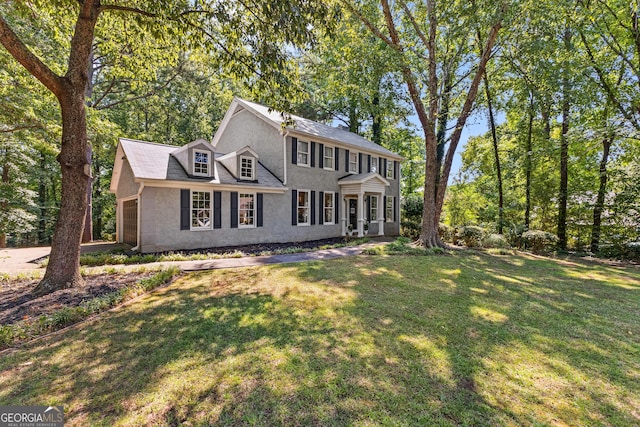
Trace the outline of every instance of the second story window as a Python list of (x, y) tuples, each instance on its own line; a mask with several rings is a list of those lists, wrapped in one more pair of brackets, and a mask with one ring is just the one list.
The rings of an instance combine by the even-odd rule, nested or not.
[(324, 157), (323, 161), (324, 169), (328, 169), (332, 170), (334, 167), (334, 148), (325, 146), (323, 155)]
[(350, 153), (349, 156), (349, 172), (352, 173), (358, 173), (358, 153)]
[(194, 150), (194, 154), (193, 175), (210, 176), (209, 170), (210, 166), (210, 153), (206, 151)]
[(386, 163), (386, 177), (392, 179), (394, 179), (394, 161), (390, 160), (387, 160)]
[(255, 172), (254, 174), (255, 166), (254, 168), (255, 163), (254, 158), (250, 157), (240, 156), (240, 178), (247, 180), (255, 180)]
[(299, 141), (296, 143), (298, 144), (297, 149), (297, 163), (298, 165), (309, 166), (309, 142)]
[(379, 163), (378, 157), (371, 156), (371, 163), (370, 172), (378, 172), (378, 161)]

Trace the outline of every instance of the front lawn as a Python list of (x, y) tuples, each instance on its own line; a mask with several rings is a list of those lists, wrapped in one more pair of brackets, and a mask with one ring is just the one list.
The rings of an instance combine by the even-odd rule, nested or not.
[(0, 405), (64, 405), (68, 425), (297, 425), (488, 425), (638, 425), (640, 421), (640, 269), (518, 255), (463, 254), (422, 256), (361, 256), (318, 262), (217, 271), (187, 275), (175, 283), (84, 326), (0, 356)]

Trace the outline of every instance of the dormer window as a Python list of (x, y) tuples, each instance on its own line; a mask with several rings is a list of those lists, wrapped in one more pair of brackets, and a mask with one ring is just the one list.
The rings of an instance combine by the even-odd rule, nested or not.
[(240, 156), (240, 178), (244, 180), (255, 180), (255, 159), (252, 157)]
[(194, 150), (194, 154), (193, 173), (194, 175), (205, 176), (210, 176), (210, 152), (198, 150)]

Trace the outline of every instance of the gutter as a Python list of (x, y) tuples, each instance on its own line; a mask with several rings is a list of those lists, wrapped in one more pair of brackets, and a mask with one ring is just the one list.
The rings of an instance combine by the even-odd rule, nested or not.
[(283, 135), (283, 172), (284, 170), (283, 177), (283, 185), (285, 185), (286, 187), (287, 181), (287, 150), (286, 143), (287, 137), (289, 134), (289, 130), (286, 130), (283, 134), (281, 130), (281, 132)]

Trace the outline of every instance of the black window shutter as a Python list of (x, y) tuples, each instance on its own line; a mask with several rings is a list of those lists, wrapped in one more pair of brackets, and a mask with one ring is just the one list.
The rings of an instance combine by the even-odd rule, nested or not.
[(345, 172), (349, 172), (349, 168), (350, 152), (349, 150), (345, 150)]
[(335, 147), (335, 151), (334, 152), (335, 156), (334, 163), (334, 168), (337, 172), (339, 169), (339, 148)]
[(358, 173), (360, 173), (360, 175), (363, 171), (363, 155), (364, 154), (360, 153), (358, 155)]
[(311, 150), (310, 154), (311, 158), (310, 161), (310, 165), (311, 167), (315, 167), (315, 159), (316, 143), (312, 141), (311, 144)]
[(257, 227), (262, 227), (263, 225), (263, 194), (258, 192), (257, 197), (257, 214), (256, 212), (257, 218)]
[(383, 161), (383, 177), (386, 178), (387, 178), (387, 162), (388, 162), (386, 158)]
[(213, 226), (214, 229), (221, 229), (221, 192), (217, 191), (214, 191), (213, 204), (213, 221), (214, 219)]
[(398, 200), (398, 197), (394, 197), (393, 202), (393, 208), (392, 219), (395, 223), (396, 219), (397, 221), (396, 216)]
[(371, 172), (371, 155), (368, 155), (367, 158), (367, 171), (368, 173)]
[(180, 230), (190, 230), (190, 189), (180, 189)]
[(297, 164), (297, 138), (293, 137), (291, 138), (292, 148), (292, 164)]
[(339, 204), (340, 206), (339, 199), (339, 193), (336, 192), (335, 195), (334, 209), (335, 213), (335, 224), (339, 224)]
[(310, 225), (315, 225), (316, 207), (316, 198), (315, 200), (316, 192), (311, 190), (310, 195), (311, 203), (310, 210), (311, 208), (310, 217), (311, 217), (310, 221)]
[(231, 197), (231, 204), (230, 213), (231, 217), (230, 226), (232, 228), (238, 228), (238, 192), (232, 192), (230, 193)]
[(322, 226), (324, 219), (324, 192), (320, 190), (318, 200), (319, 212), (318, 219), (319, 219), (318, 223)]
[(394, 177), (395, 179), (399, 179), (399, 163), (398, 161), (394, 161)]
[(367, 198), (366, 213), (366, 217), (367, 221), (370, 221), (371, 217), (371, 197), (373, 196), (368, 196)]
[(297, 194), (297, 190), (292, 190), (292, 225), (297, 225), (297, 199), (298, 195)]
[(318, 167), (322, 169), (324, 166), (324, 144), (320, 143), (319, 144), (319, 156)]
[(380, 157), (379, 160), (378, 168), (378, 172), (377, 173), (383, 176), (384, 176), (383, 162), (383, 158)]
[(384, 214), (384, 220), (386, 221), (389, 219), (386, 216), (387, 197), (388, 196), (384, 196), (383, 199), (383, 211), (382, 211)]

